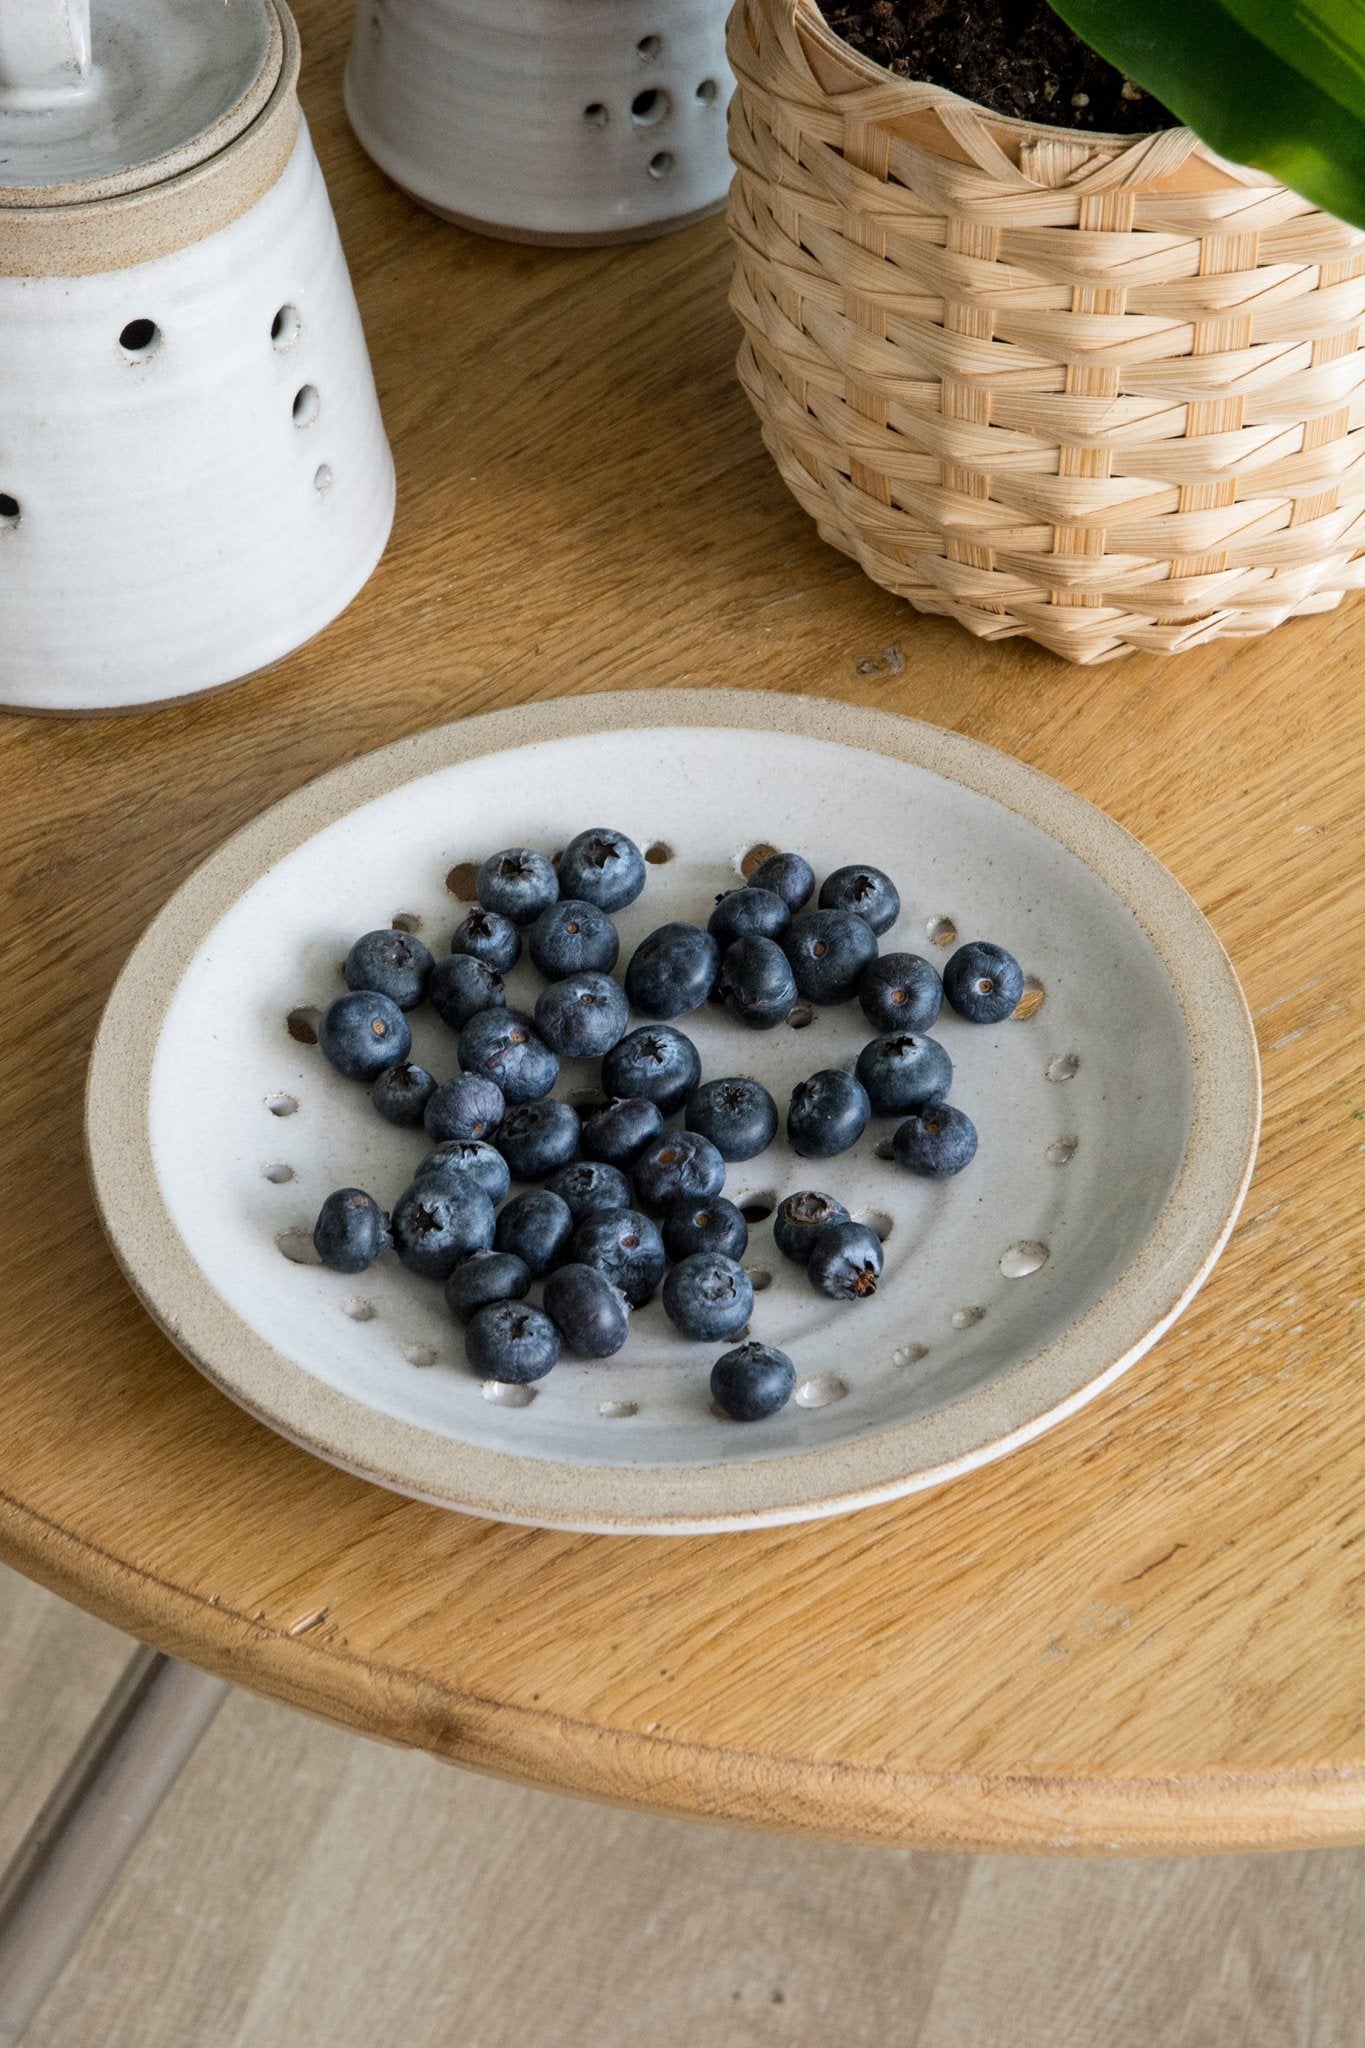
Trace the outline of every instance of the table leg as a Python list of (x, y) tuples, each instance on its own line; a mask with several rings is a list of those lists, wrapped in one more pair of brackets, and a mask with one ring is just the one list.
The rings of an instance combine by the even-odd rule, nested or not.
[(72, 1954), (142, 1832), (208, 1726), (229, 1689), (226, 1682), (145, 1647), (138, 1648), (0, 1880), (0, 2048), (13, 2048)]

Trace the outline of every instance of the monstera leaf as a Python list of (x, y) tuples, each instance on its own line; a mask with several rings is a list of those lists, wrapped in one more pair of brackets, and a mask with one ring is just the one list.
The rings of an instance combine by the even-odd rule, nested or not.
[(1223, 156), (1264, 170), (1330, 212), (1365, 228), (1365, 0), (1051, 0), (1054, 10), (1092, 47), (1165, 104)]

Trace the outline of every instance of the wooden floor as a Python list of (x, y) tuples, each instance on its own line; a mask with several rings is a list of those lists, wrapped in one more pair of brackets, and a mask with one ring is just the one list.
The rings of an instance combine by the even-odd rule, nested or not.
[[(24, 2045), (31, 2048), (431, 2048), (1006, 2048), (1360, 2048), (1365, 1996), (1365, 1851), (1339, 1850), (1211, 1860), (1090, 1862), (947, 1856), (827, 1846), (638, 1816), (508, 1787), (326, 1727), (241, 1692), (232, 1695)], [(0, 1569), (0, 1859), (8, 1854), (129, 1648), (122, 1636)]]

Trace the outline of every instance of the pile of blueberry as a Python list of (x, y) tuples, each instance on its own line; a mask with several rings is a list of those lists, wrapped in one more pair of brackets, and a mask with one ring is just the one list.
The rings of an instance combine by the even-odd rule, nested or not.
[[(661, 1289), (664, 1312), (685, 1337), (713, 1343), (741, 1336), (753, 1312), (753, 1285), (740, 1263), (749, 1234), (743, 1213), (723, 1195), (727, 1164), (757, 1157), (776, 1137), (780, 1112), (766, 1087), (749, 1076), (703, 1081), (697, 1048), (671, 1021), (713, 1001), (756, 1032), (782, 1024), (796, 1005), (858, 1002), (876, 1032), (850, 1072), (826, 1068), (795, 1087), (786, 1116), (789, 1141), (803, 1158), (828, 1159), (853, 1147), (874, 1115), (897, 1117), (892, 1156), (911, 1173), (942, 1179), (968, 1165), (978, 1145), (973, 1121), (946, 1100), (954, 1073), (947, 1051), (928, 1033), (945, 1001), (967, 1021), (996, 1024), (1013, 1014), (1024, 980), (1013, 956), (987, 941), (959, 947), (941, 978), (923, 957), (877, 950), (901, 909), (894, 883), (873, 866), (845, 866), (826, 878), (811, 910), (816, 876), (799, 854), (775, 853), (718, 900), (706, 927), (670, 921), (643, 939), (616, 982), (619, 938), (611, 916), (640, 897), (647, 875), (641, 850), (620, 832), (597, 827), (579, 834), (554, 864), (541, 852), (512, 848), (489, 857), (477, 873), (477, 904), (460, 923), (444, 959), (402, 929), (371, 932), (356, 941), (344, 965), (348, 992), (330, 1003), (318, 1027), (321, 1050), (342, 1075), (370, 1083), (374, 1108), (392, 1124), (424, 1128), (434, 1145), (387, 1216), (368, 1192), (343, 1187), (324, 1202), (313, 1235), (322, 1263), (342, 1273), (363, 1272), (390, 1246), (410, 1271), (442, 1284), (474, 1368), (486, 1378), (524, 1384), (548, 1373), (562, 1353), (604, 1359), (626, 1345), (632, 1313)], [(827, 1194), (791, 1193), (775, 1212), (775, 1242), (825, 1297), (852, 1302), (875, 1293), (884, 1263), (879, 1237)], [(751, 1340), (725, 1352), (711, 1371), (711, 1395), (735, 1419), (756, 1420), (783, 1407), (796, 1382), (785, 1353)], [(408, 1013), (425, 1000), (457, 1036), (458, 1074), (441, 1082), (412, 1061)], [(563, 1058), (600, 1058), (602, 1103), (584, 1113), (552, 1094)], [(529, 1016), (507, 1008), (504, 976), (524, 951), (547, 982)], [(533, 1281), (544, 1281), (540, 1308), (527, 1301)], [(510, 1196), (512, 1181), (542, 1183)]]

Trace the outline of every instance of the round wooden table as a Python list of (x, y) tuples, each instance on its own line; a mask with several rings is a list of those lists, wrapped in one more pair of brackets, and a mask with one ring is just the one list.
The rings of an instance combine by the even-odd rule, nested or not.
[[(674, 1813), (906, 1845), (1137, 1852), (1322, 1844), (1365, 1835), (1361, 1630), (1365, 1577), (1359, 1228), (1365, 1088), (1350, 1046), (1363, 983), (1358, 966), (1363, 670), (1359, 603), (1254, 642), (1076, 672), (1018, 641), (990, 647), (895, 603), (822, 543), (781, 487), (734, 379), (726, 233), (718, 220), (649, 246), (572, 254), (501, 246), (438, 224), (389, 187), (350, 138), (339, 107), (344, 11), (306, 0), (304, 88), (362, 304), (399, 470), (399, 525), (377, 577), (343, 620), (282, 667), (207, 701), (105, 721), (0, 720), (4, 978), (4, 1328), (0, 1343), (0, 1557), (63, 1595), (180, 1658), (355, 1729), (524, 1781)], [(1203, 1294), (1154, 1351), (1083, 1413), (1003, 1462), (904, 1503), (802, 1528), (692, 1540), (582, 1538), (480, 1523), (401, 1500), (312, 1461), (233, 1409), (158, 1334), (122, 1282), (92, 1214), (80, 1160), (83, 1065), (102, 1003), (133, 938), (186, 872), (228, 832), (303, 779), (365, 749), (458, 714), (565, 692), (687, 682), (791, 688), (915, 713), (1014, 752), (1105, 806), (1173, 868), (1213, 920), (1241, 973), (1260, 1034), (1267, 1102), (1261, 1162), (1240, 1228)]]

